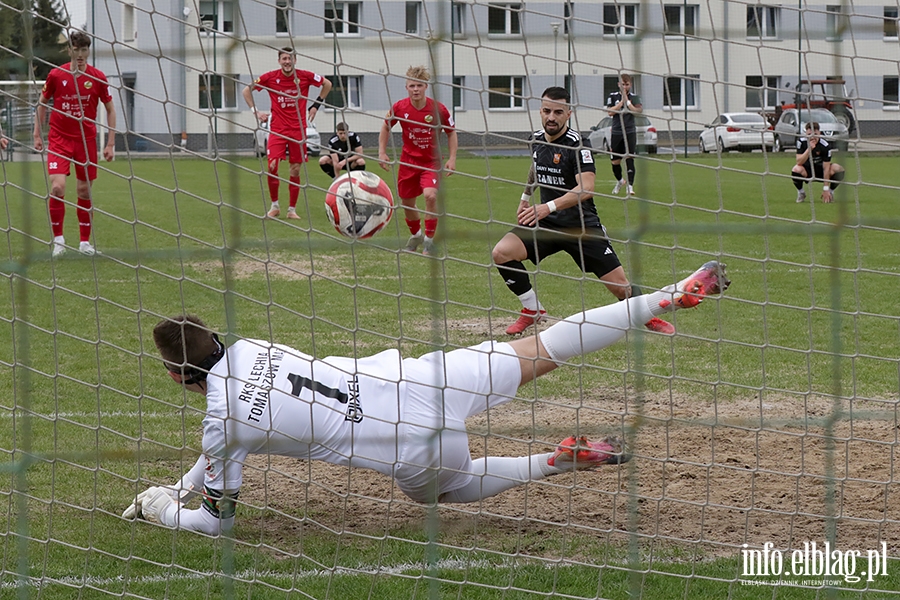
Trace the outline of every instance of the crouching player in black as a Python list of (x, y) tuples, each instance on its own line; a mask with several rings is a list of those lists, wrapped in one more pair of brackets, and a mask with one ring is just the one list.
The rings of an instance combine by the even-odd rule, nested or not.
[(359, 137), (355, 132), (349, 131), (348, 125), (344, 122), (337, 124), (335, 135), (331, 137), (328, 143), (329, 152), (321, 157), (319, 161), (320, 168), (333, 179), (339, 175), (343, 169), (351, 170), (365, 170), (365, 160), (362, 154), (363, 150), (362, 143)]
[(815, 122), (806, 122), (805, 127), (806, 137), (798, 138), (797, 145), (796, 163), (792, 170), (792, 176), (793, 182), (798, 191), (796, 202), (801, 204), (806, 198), (806, 192), (803, 187), (804, 182), (823, 181), (823, 188), (822, 199), (825, 204), (833, 201), (833, 192), (845, 176), (844, 168), (840, 165), (831, 161), (832, 155), (832, 145), (826, 140), (821, 137), (820, 125)]

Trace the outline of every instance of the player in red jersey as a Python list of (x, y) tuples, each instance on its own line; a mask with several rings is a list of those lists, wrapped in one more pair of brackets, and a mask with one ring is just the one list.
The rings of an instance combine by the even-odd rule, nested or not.
[[(417, 66), (408, 68), (406, 87), (409, 97), (399, 101), (393, 105), (382, 126), (379, 137), (379, 161), (382, 169), (389, 170), (387, 147), (393, 125), (400, 123), (403, 134), (403, 141), (397, 185), (398, 193), (405, 211), (405, 217), (411, 235), (405, 249), (413, 253), (424, 240), (423, 254), (431, 255), (435, 254), (434, 237), (438, 224), (437, 202), (441, 165), (439, 133), (442, 129), (448, 138), (449, 156), (444, 166), (445, 176), (450, 176), (455, 169), (458, 140), (454, 122), (446, 106), (426, 96), (430, 75), (425, 67)], [(416, 202), (419, 195), (425, 195), (426, 209), (424, 238)]]
[[(281, 68), (263, 74), (252, 85), (245, 88), (242, 93), (247, 104), (256, 115), (260, 123), (269, 122), (269, 133), (267, 145), (268, 169), (268, 186), (272, 205), (266, 216), (273, 218), (280, 216), (278, 197), (280, 180), (278, 176), (279, 162), (288, 158), (290, 166), (289, 206), (287, 219), (300, 219), (295, 211), (300, 189), (300, 174), (302, 166), (307, 160), (307, 152), (305, 134), (307, 123), (313, 122), (320, 106), (332, 89), (331, 81), (316, 73), (295, 69), (296, 57), (293, 48), (285, 47), (278, 50), (278, 61)], [(253, 91), (267, 91), (271, 101), (271, 113), (257, 110), (252, 95)], [(307, 115), (307, 102), (310, 88), (321, 88), (319, 96), (310, 107)]]
[(107, 112), (108, 138), (102, 153), (106, 161), (114, 160), (116, 113), (105, 74), (86, 63), (92, 39), (85, 32), (75, 31), (69, 37), (68, 52), (72, 61), (54, 69), (48, 74), (37, 110), (33, 133), (33, 143), (37, 152), (44, 149), (41, 126), (45, 119), (51, 101), (48, 141), (48, 170), (50, 186), (49, 211), (53, 237), (53, 257), (61, 256), (66, 250), (63, 229), (65, 210), (64, 198), (66, 187), (66, 178), (70, 172), (70, 163), (74, 163), (77, 182), (77, 209), (80, 237), (79, 251), (90, 256), (96, 252), (91, 242), (91, 183), (97, 177), (97, 132), (96, 121), (99, 103), (102, 102)]

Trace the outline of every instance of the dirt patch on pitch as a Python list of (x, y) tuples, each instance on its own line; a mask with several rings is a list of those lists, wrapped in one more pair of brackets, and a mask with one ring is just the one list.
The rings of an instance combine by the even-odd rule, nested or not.
[[(307, 258), (299, 258), (286, 254), (273, 254), (268, 258), (243, 257), (233, 260), (230, 264), (233, 277), (239, 280), (244, 280), (259, 277), (266, 277), (295, 280), (304, 279), (314, 276), (338, 279), (346, 278), (352, 276), (352, 271), (347, 268), (344, 261), (340, 257), (327, 255), (316, 256), (314, 261)], [(191, 268), (205, 274), (217, 274), (224, 275), (225, 264), (220, 261), (204, 261), (191, 264)]]
[[(829, 514), (841, 515), (836, 525), (838, 546), (844, 550), (876, 548), (884, 540), (892, 550), (900, 546), (900, 487), (893, 477), (899, 423), (891, 403), (843, 401), (839, 419), (831, 420), (833, 405), (830, 399), (798, 396), (771, 396), (713, 402), (673, 393), (645, 395), (640, 418), (636, 395), (605, 389), (575, 405), (571, 400), (516, 401), (469, 420), (470, 446), (473, 455), (519, 456), (553, 450), (553, 444), (576, 431), (592, 436), (616, 434), (633, 440), (634, 462), (571, 475), (558, 475), (514, 489), (475, 504), (438, 506), (441, 541), (466, 547), (522, 552), (539, 556), (558, 556), (559, 548), (550, 542), (556, 534), (616, 544), (625, 542), (633, 514), (644, 543), (689, 547), (706, 556), (735, 555), (743, 542), (755, 547), (771, 541), (779, 548), (802, 548), (805, 541), (824, 542)], [(430, 509), (408, 501), (387, 477), (367, 471), (279, 458), (253, 457), (246, 472), (242, 501), (276, 510), (264, 521), (270, 545), (291, 544), (294, 529), (310, 527), (375, 536), (424, 527)], [(568, 548), (566, 558), (579, 553)]]

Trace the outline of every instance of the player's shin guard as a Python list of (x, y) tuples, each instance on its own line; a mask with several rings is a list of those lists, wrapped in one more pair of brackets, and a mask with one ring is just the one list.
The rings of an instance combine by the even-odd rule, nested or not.
[(622, 177), (622, 170), (621, 163), (617, 164), (612, 164), (612, 171), (616, 181), (621, 181)]
[(529, 278), (524, 265), (521, 261), (510, 261), (496, 266), (499, 272), (503, 278), (506, 285), (516, 296), (521, 296), (532, 289)]
[(289, 208), (295, 208), (297, 204), (299, 196), (300, 188), (300, 176), (291, 176), (289, 180)]
[(327, 174), (330, 178), (334, 179), (336, 176), (334, 170), (333, 165), (329, 163), (319, 165), (322, 171)]
[(425, 225), (424, 229), (425, 237), (433, 239), (435, 235), (438, 223), (438, 218), (427, 218), (423, 220)]
[(415, 236), (420, 234), (421, 229), (421, 221), (418, 219), (413, 220), (407, 219), (405, 220), (411, 235)]
[(792, 171), (791, 174), (792, 181), (795, 187), (798, 191), (802, 190), (805, 179), (801, 175), (797, 173)]
[(628, 184), (633, 186), (635, 178), (635, 167), (634, 158), (629, 157), (625, 159), (627, 176)]
[(473, 502), (490, 497), (530, 481), (539, 480), (553, 474), (564, 471), (547, 465), (548, 458), (553, 454), (548, 453), (521, 457), (486, 457), (473, 460), (473, 476), (467, 485), (462, 488), (441, 495), (439, 502), (462, 503)]
[(648, 301), (649, 296), (643, 295), (625, 301), (592, 309), (576, 314), (556, 323), (539, 334), (541, 341), (552, 359), (557, 362), (564, 362), (574, 357), (591, 353), (611, 345), (624, 337), (629, 328), (642, 328), (646, 322), (655, 316)]
[(89, 242), (91, 238), (92, 224), (92, 203), (90, 199), (78, 197), (77, 202), (77, 215), (79, 224), (80, 242)]
[(839, 186), (841, 181), (845, 178), (845, 171), (839, 171), (839, 172), (832, 174), (830, 178), (830, 186), (833, 192)]
[(277, 169), (274, 174), (270, 171), (267, 176), (267, 182), (270, 195), (270, 198), (273, 203), (278, 201), (279, 191), (279, 187), (280, 181), (277, 175)]
[(54, 237), (63, 236), (63, 226), (65, 215), (65, 205), (61, 198), (57, 198), (51, 196), (48, 201), (48, 208), (52, 232)]

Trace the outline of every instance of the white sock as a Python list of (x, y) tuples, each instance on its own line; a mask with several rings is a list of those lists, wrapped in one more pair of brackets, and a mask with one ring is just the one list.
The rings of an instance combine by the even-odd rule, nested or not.
[(537, 298), (535, 290), (533, 288), (518, 297), (522, 304), (523, 308), (525, 308), (534, 311), (542, 310), (543, 308)]
[[(630, 327), (640, 328), (655, 315), (650, 305), (651, 303), (658, 308), (658, 300), (653, 300), (659, 293), (630, 298), (626, 300), (573, 315), (553, 325), (539, 334), (540, 338), (552, 359), (559, 363), (609, 346), (623, 338)], [(661, 297), (671, 297), (669, 293)]]
[(548, 465), (547, 461), (553, 453), (545, 453), (521, 457), (487, 457), (473, 460), (473, 479), (464, 487), (442, 495), (441, 502), (464, 503), (473, 502), (490, 497), (528, 482), (543, 479), (550, 475), (566, 472), (566, 470)]
[(52, 241), (56, 244), (65, 244), (65, 241), (64, 236), (55, 236)]

